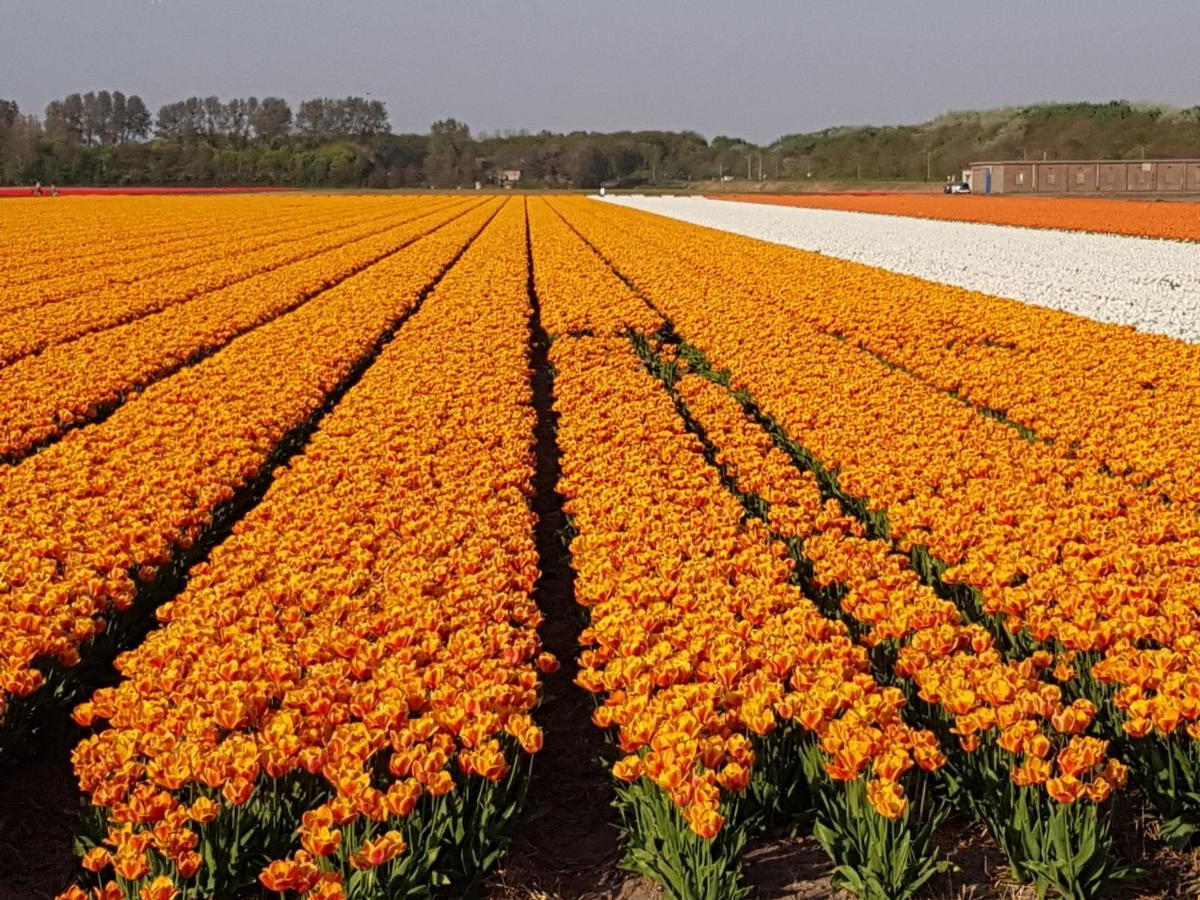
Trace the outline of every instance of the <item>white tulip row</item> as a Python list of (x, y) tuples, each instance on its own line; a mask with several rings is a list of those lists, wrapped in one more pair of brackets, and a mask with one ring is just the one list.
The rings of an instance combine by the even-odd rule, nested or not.
[(699, 197), (608, 196), (607, 201), (683, 220), (898, 272), (1196, 342), (1200, 342), (1200, 244), (1165, 240), (982, 224), (716, 200)]

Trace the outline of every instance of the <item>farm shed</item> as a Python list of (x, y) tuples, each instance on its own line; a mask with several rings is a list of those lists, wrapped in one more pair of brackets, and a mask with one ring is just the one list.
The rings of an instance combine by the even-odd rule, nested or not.
[(992, 194), (1009, 193), (1151, 193), (1200, 192), (1200, 159), (1163, 159), (1157, 160), (1057, 160), (1032, 161), (1024, 160), (979, 162), (970, 163), (971, 188), (974, 193)]

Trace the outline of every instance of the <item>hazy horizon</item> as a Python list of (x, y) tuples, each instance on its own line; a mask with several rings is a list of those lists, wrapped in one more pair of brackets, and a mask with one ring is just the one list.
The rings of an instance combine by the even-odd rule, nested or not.
[(1112, 2), (1010, 0), (1002, 9), (937, 0), (883, 5), (862, 0), (814, 0), (803, 7), (773, 0), (749, 9), (708, 2), (610, 2), (602, 5), (522, 0), (510, 3), (348, 1), (335, 11), (314, 0), (81, 0), (0, 1), (0, 97), (15, 99), (24, 111), (41, 115), (47, 102), (71, 92), (106, 89), (140, 94), (151, 108), (191, 95), (312, 97), (366, 95), (385, 101), (395, 132), (424, 132), (433, 120), (453, 116), (479, 131), (694, 129), (710, 139), (721, 133), (766, 143), (786, 134), (842, 125), (917, 123), (951, 110), (1020, 106), (1036, 102), (1128, 100), (1188, 106), (1199, 104), (1200, 64), (1193, 49), (1200, 32), (1190, 3), (1162, 0), (1137, 10)]

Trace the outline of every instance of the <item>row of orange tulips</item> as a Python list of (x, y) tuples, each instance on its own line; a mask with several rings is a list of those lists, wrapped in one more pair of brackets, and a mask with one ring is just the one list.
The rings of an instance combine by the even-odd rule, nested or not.
[[(78, 197), (49, 209), (40, 202), (6, 204), (4, 215), (13, 228), (0, 237), (0, 251), (9, 262), (0, 273), (0, 287), (6, 288), (57, 277), (64, 260), (95, 267), (118, 266), (154, 255), (160, 256), (245, 226), (247, 216), (246, 197), (191, 197), (181, 204), (178, 197)], [(260, 197), (252, 217), (263, 226), (275, 226), (295, 220), (296, 214), (306, 207), (307, 215), (321, 215), (331, 207), (327, 198), (292, 197)]]
[[(411, 218), (448, 203), (443, 201), (417, 201), (412, 212), (331, 229), (320, 229), (303, 237), (238, 254), (238, 265), (231, 265), (227, 254), (144, 281), (98, 287), (102, 300), (94, 289), (78, 295), (0, 315), (0, 365), (7, 365), (21, 358), (59, 344), (150, 315), (231, 285), (244, 287), (248, 279), (289, 264), (306, 262), (312, 255), (384, 235), (395, 227), (396, 218)], [(204, 258), (203, 248), (193, 252)]]
[(351, 275), (421, 239), (474, 208), (470, 206), (440, 206), (425, 213), (420, 205), (395, 225), (382, 232), (330, 248), (313, 247), (313, 255), (228, 287), (171, 305), (159, 313), (57, 345), (0, 370), (0, 459), (20, 459), (34, 448), (92, 419), (165, 375), (216, 350), (235, 337), (297, 307)]
[(91, 640), (104, 633), (139, 598), (139, 585), (171, 576), (180, 559), (214, 526), (214, 519), (253, 480), (269, 470), (291, 434), (305, 427), (327, 402), (327, 394), (371, 357), (380, 340), (413, 307), (424, 290), (485, 225), (498, 207), (494, 201), (351, 278), (290, 313), (244, 335), (204, 361), (151, 386), (97, 427), (76, 430), (49, 448), (0, 473), (0, 599), (0, 690), (0, 753), (23, 728), (36, 727), (41, 706), (52, 701)]
[(631, 329), (648, 333), (658, 330), (663, 321), (639, 296), (613, 276), (603, 262), (587, 249), (562, 218), (543, 199), (530, 199), (528, 209), (535, 289), (538, 295), (546, 300), (541, 310), (542, 325), (551, 337), (588, 335), (611, 337), (623, 335)]
[[(399, 896), (441, 884), (460, 890), (493, 860), (520, 802), (529, 756), (541, 748), (542, 734), (529, 716), (539, 697), (538, 668), (557, 664), (539, 649), (531, 492), (533, 419), (527, 355), (529, 310), (522, 204), (510, 201), (325, 421), (308, 445), (179, 596), (160, 610), (163, 627), (118, 661), (123, 680), (78, 708), (77, 720), (107, 726), (74, 751), (76, 773), (105, 825), (101, 839), (83, 858), (99, 892), (158, 898), (233, 896), (255, 880), (270, 891), (318, 897)], [(62, 896), (88, 896), (79, 886)]]
[[(981, 294), (770, 243), (667, 220), (601, 209), (596, 212), (636, 235), (644, 248), (666, 253), (725, 283), (730, 297), (769, 298), (810, 327), (854, 343), (936, 387), (982, 409), (999, 412), (1067, 458), (1087, 461), (1138, 486), (1149, 480), (1149, 489), (1200, 510), (1200, 479), (1195, 478), (1200, 449), (1200, 350), (1194, 345), (1032, 305)], [(737, 266), (725, 268), (724, 260), (737, 258)]]
[[(1200, 810), (1191, 799), (1200, 787), (1200, 753), (1193, 733), (1200, 711), (1195, 684), (1200, 616), (1194, 572), (1200, 559), (1200, 521), (1185, 509), (1163, 503), (1156, 494), (1095, 471), (1094, 465), (1034, 442), (905, 372), (884, 365), (863, 349), (805, 325), (804, 316), (747, 277), (740, 293), (728, 289), (739, 268), (736, 255), (720, 257), (724, 275), (678, 253), (646, 253), (634, 232), (636, 215), (581, 201), (555, 201), (587, 238), (734, 381), (794, 442), (831, 474), (834, 487), (903, 552), (910, 553), (931, 582), (966, 588), (965, 607), (978, 613), (1002, 646), (1018, 654), (1042, 647), (1080, 653), (1064, 691), (1088, 698), (1101, 710), (1109, 736), (1122, 739), (1132, 774), (1166, 819), (1165, 835), (1186, 835), (1200, 822)], [(827, 288), (814, 281), (809, 290), (817, 295)]]
[[(1107, 810), (1065, 810), (1059, 804), (1104, 804), (1126, 780), (1125, 766), (1108, 754), (1108, 741), (1094, 736), (1095, 705), (1086, 699), (1066, 700), (1054, 677), (1071, 678), (1072, 669), (1042, 650), (1020, 661), (1005, 660), (985, 628), (966, 622), (954, 604), (937, 596), (887, 541), (866, 537), (864, 523), (845, 513), (836, 499), (824, 499), (816, 475), (802, 472), (726, 388), (700, 375), (686, 374), (675, 386), (688, 414), (717, 450), (716, 462), (723, 467), (734, 489), (754, 499), (773, 532), (790, 542), (807, 569), (810, 588), (826, 598), (826, 608), (843, 616), (885, 670), (895, 674), (911, 695), (928, 704), (930, 724), (943, 735), (950, 796), (987, 824), (1021, 881), (1039, 881), (1043, 889), (1054, 880), (1065, 895), (1077, 890), (1069, 871), (1080, 850), (1081, 826), (1095, 832), (1086, 863), (1093, 871), (1089, 893), (1098, 890), (1113, 873), (1108, 864)], [(1021, 801), (1038, 810), (1028, 827), (1046, 826), (1033, 842), (1011, 839), (1010, 812)], [(1065, 859), (1052, 832), (1057, 828), (1071, 850)]]
[[(905, 785), (921, 770), (935, 770), (944, 762), (932, 733), (911, 729), (901, 717), (903, 694), (875, 682), (866, 652), (849, 638), (843, 625), (824, 616), (791, 581), (792, 565), (760, 521), (745, 521), (741, 507), (705, 460), (698, 440), (686, 431), (665, 390), (642, 366), (627, 338), (563, 338), (551, 345), (563, 472), (560, 487), (576, 534), (571, 543), (577, 601), (589, 608), (590, 625), (582, 632), (579, 683), (601, 699), (593, 718), (601, 728), (611, 728), (620, 757), (612, 767), (615, 777), (631, 783), (625, 802), (633, 862), (666, 883), (676, 896), (735, 896), (740, 890), (729, 866), (745, 835), (718, 836), (724, 827), (745, 830), (748, 812), (738, 795), (794, 789), (758, 757), (787, 757), (763, 746), (791, 729), (810, 735), (823, 768), (813, 779), (828, 782), (852, 814), (906, 823)], [(795, 749), (786, 775), (797, 778), (800, 749)], [(852, 804), (855, 794), (832, 783), (853, 783), (861, 802)], [(685, 828), (710, 844), (688, 841)], [(932, 855), (918, 853), (922, 866)]]
[[(624, 783), (621, 806), (629, 834), (629, 863), (662, 881), (675, 896), (733, 896), (742, 892), (734, 865), (747, 833), (771, 815), (791, 815), (806, 761), (815, 789), (865, 828), (861, 844), (877, 837), (875, 851), (885, 855), (906, 837), (920, 848), (891, 872), (873, 871), (863, 852), (835, 848), (834, 857), (865, 879), (891, 877), (905, 890), (914, 889), (939, 868), (927, 843), (930, 829), (913, 834), (905, 785), (921, 787), (921, 770), (936, 770), (943, 760), (931, 733), (910, 729), (901, 718), (902, 694), (873, 680), (867, 653), (850, 639), (843, 625), (824, 616), (791, 581), (792, 564), (761, 523), (744, 521), (739, 503), (724, 488), (658, 382), (643, 368), (627, 335), (631, 327), (657, 326), (662, 320), (614, 276), (545, 202), (532, 201), (530, 215), (534, 280), (544, 325), (556, 338), (550, 350), (563, 472), (560, 488), (576, 535), (571, 544), (577, 598), (592, 620), (581, 636), (580, 684), (601, 698), (593, 720), (613, 733), (613, 774)], [(918, 790), (916, 821), (926, 812), (924, 790)]]
[[(43, 277), (25, 284), (6, 286), (0, 302), (0, 323), (17, 313), (35, 308), (47, 310), (56, 303), (79, 295), (106, 292), (118, 300), (135, 284), (146, 294), (177, 292), (183, 287), (197, 292), (209, 284), (219, 284), (242, 273), (242, 268), (229, 266), (229, 256), (249, 256), (252, 263), (257, 255), (271, 250), (281, 255), (292, 248), (295, 242), (319, 238), (332, 230), (347, 231), (367, 225), (384, 223), (383, 209), (310, 210), (312, 216), (299, 215), (299, 210), (261, 222), (247, 215), (242, 222), (229, 223), (221, 233), (195, 236), (189, 243), (148, 248), (142, 253), (117, 253), (82, 266), (73, 256), (63, 260), (56, 269), (40, 265)], [(226, 265), (223, 273), (213, 271), (218, 262)], [(190, 271), (196, 277), (188, 283), (184, 279)]]

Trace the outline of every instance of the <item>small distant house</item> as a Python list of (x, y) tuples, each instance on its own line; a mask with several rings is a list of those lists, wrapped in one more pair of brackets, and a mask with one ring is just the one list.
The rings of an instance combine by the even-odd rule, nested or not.
[(500, 176), (500, 185), (512, 185), (519, 182), (523, 171), (519, 169), (506, 169), (501, 171)]

